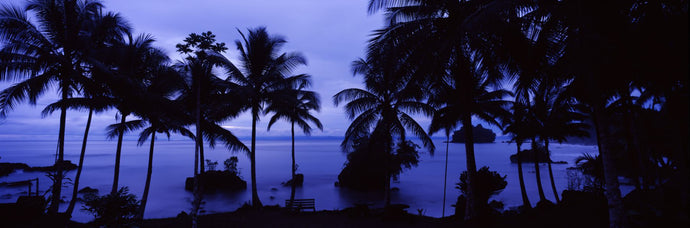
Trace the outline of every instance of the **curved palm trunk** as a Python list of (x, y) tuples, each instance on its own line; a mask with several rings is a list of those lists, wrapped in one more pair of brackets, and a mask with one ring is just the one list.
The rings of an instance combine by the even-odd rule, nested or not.
[(538, 156), (539, 151), (537, 151), (537, 147), (538, 147), (537, 143), (536, 138), (532, 138), (532, 148), (534, 155), (535, 173), (538, 190), (540, 200), (538, 201), (546, 201), (546, 199), (542, 185), (541, 180), (541, 179)]
[(521, 193), (523, 204), (523, 206), (527, 208), (531, 208), (531, 204), (527, 195), (524, 179), (522, 166), (521, 151), (521, 142), (517, 142), (517, 161), (518, 169), (519, 181)]
[(475, 196), (476, 170), (476, 164), (474, 151), (473, 132), (473, 127), (471, 119), (471, 115), (467, 114), (462, 118), (462, 123), (464, 127), (465, 139), (466, 160), (468, 176), (467, 202), (466, 206), (465, 215), (465, 220), (473, 219), (478, 216), (479, 212), (479, 206), (477, 200)]
[(290, 198), (290, 206), (294, 203), (296, 187), (296, 173), (295, 152), (295, 132), (294, 121), (292, 121), (291, 124), (292, 144), (292, 151), (291, 155), (292, 161), (292, 167), (291, 165), (292, 170), (291, 175), (292, 173), (291, 193)]
[(150, 187), (150, 183), (152, 174), (153, 162), (154, 147), (155, 137), (156, 132), (154, 130), (151, 136), (151, 137), (151, 139), (150, 148), (148, 162), (148, 166), (146, 179), (144, 191), (141, 199), (141, 203), (139, 211), (138, 218), (142, 221), (143, 221), (148, 195)]
[[(59, 207), (61, 193), (63, 176), (64, 146), (65, 137), (66, 119), (66, 107), (61, 107), (60, 123), (58, 141), (58, 150), (57, 159), (55, 164), (56, 168), (56, 173), (53, 187), (52, 188), (52, 198), (50, 206), (48, 209), (48, 214), (54, 215), (57, 214)], [(63, 88), (62, 97), (63, 100), (67, 99), (66, 88)]]
[(445, 217), (445, 208), (447, 185), (447, 181), (448, 163), (449, 140), (449, 132), (446, 132), (446, 142), (445, 161), (444, 177), (443, 194), (443, 200), (442, 217)]
[[(124, 132), (124, 128), (123, 130), (119, 132), (116, 153), (116, 155), (114, 173), (113, 183), (111, 191), (111, 194), (116, 194), (118, 190), (119, 173), (120, 167), (120, 163), (122, 144)], [(121, 126), (124, 126), (128, 114), (122, 114), (121, 122)]]
[(599, 154), (602, 158), (605, 183), (605, 195), (607, 199), (609, 216), (609, 224), (610, 228), (622, 228), (627, 227), (627, 220), (623, 206), (621, 194), (619, 187), (618, 176), (615, 169), (615, 159), (607, 148), (604, 148), (609, 145), (608, 138), (608, 133), (604, 127), (600, 125), (603, 118), (603, 109), (596, 105), (595, 104), (593, 112), (593, 120), (595, 127), (599, 152)]
[(82, 171), (86, 148), (88, 135), (92, 119), (93, 109), (90, 109), (84, 134), (83, 139), (78, 165), (73, 187), (72, 198), (70, 201), (66, 214), (71, 217), (73, 211), (76, 203), (78, 194), (80, 177)]
[(256, 162), (255, 158), (256, 148), (256, 128), (258, 112), (259, 112), (258, 107), (255, 105), (252, 109), (252, 127), (251, 148), (250, 159), (251, 165), (250, 170), (251, 168), (251, 177), (252, 185), (251, 183), (252, 191), (252, 206), (255, 208), (259, 208), (263, 206), (259, 198), (257, 189), (256, 178)]
[(546, 155), (547, 153), (547, 163), (549, 175), (550, 180), (552, 189), (553, 191), (556, 202), (559, 203), (560, 201), (559, 196), (554, 180), (552, 168), (552, 163), (550, 155), (549, 146), (549, 140), (547, 139), (545, 140), (544, 140)]

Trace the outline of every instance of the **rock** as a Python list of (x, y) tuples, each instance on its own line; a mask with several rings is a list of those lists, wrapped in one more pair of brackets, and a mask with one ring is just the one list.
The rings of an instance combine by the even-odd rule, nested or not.
[[(472, 128), (474, 143), (492, 143), (495, 141), (496, 135), (492, 130), (485, 128), (480, 124), (479, 124)], [(454, 132), (452, 136), (452, 142), (457, 143), (464, 143), (465, 139), (464, 126), (459, 130)]]
[[(523, 163), (534, 163), (535, 159), (535, 153), (533, 150), (529, 149), (528, 150), (524, 150), (520, 152), (520, 156), (522, 164)], [(546, 163), (549, 159), (546, 153), (542, 151), (540, 151), (538, 155), (538, 161), (542, 163)], [(512, 154), (510, 157), (511, 163), (517, 163), (517, 154)]]
[[(297, 173), (296, 175), (295, 173), (295, 178), (294, 182), (295, 186), (302, 186), (303, 184), (304, 179), (304, 175), (299, 173)], [(284, 186), (290, 186), (293, 184), (293, 180), (292, 179), (282, 183), (280, 183)]]
[(22, 163), (8, 163), (2, 162), (4, 163), (0, 163), (0, 177), (6, 176), (16, 171), (16, 170), (29, 168), (30, 167), (26, 164)]
[(99, 190), (97, 189), (92, 188), (88, 187), (85, 187), (81, 189), (77, 192), (79, 193), (84, 194), (98, 194)]
[[(236, 173), (232, 173), (228, 171), (206, 171), (205, 173), (199, 174), (199, 179), (203, 192), (212, 192), (220, 190), (225, 191), (236, 191), (243, 190), (247, 188), (247, 182), (241, 179)], [(185, 180), (185, 190), (189, 191), (193, 191), (194, 178), (190, 177)]]
[(78, 166), (74, 164), (70, 161), (68, 160), (64, 160), (63, 163), (50, 166), (36, 167), (29, 167), (24, 169), (24, 171), (31, 172), (53, 172), (57, 170), (58, 165), (62, 165), (63, 170), (67, 171), (76, 170)]

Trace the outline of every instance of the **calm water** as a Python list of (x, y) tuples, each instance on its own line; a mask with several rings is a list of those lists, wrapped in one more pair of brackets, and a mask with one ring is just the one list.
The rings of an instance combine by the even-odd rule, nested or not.
[[(381, 206), (382, 195), (355, 192), (333, 186), (347, 156), (339, 150), (340, 139), (331, 138), (297, 139), (296, 157), (300, 172), (305, 174), (304, 186), (297, 189), (296, 198), (315, 198), (317, 210), (343, 209), (357, 203), (373, 203)], [(145, 218), (173, 217), (182, 211), (190, 211), (192, 194), (184, 190), (184, 179), (193, 175), (193, 141), (156, 140), (153, 175)], [(425, 215), (439, 217), (442, 213), (445, 144), (440, 140), (434, 140), (437, 150), (433, 156), (426, 152), (420, 156), (419, 166), (404, 172), (392, 186), (401, 189), (392, 195), (392, 202), (408, 204), (410, 213), (417, 213), (417, 209), (423, 209)], [(257, 140), (257, 181), (259, 194), (264, 205), (283, 204), (290, 194), (290, 188), (281, 186), (281, 182), (290, 179), (290, 139), (274, 140)], [(507, 177), (508, 184), (505, 190), (493, 199), (504, 201), (507, 208), (521, 204), (517, 169), (517, 165), (510, 163), (509, 155), (516, 152), (514, 143), (475, 144), (477, 167), (487, 166)], [(115, 147), (115, 141), (89, 141), (80, 188), (88, 186), (99, 190), (101, 194), (109, 192), (112, 182)], [(54, 141), (0, 141), (0, 162), (21, 162), (33, 166), (47, 166), (53, 164), (56, 146)], [(141, 196), (144, 186), (148, 153), (148, 144), (138, 148), (135, 141), (125, 141), (123, 147), (120, 181), (120, 186), (128, 186), (131, 193)], [(573, 166), (574, 159), (584, 153), (596, 153), (596, 146), (566, 145), (552, 144), (552, 159), (556, 161), (567, 161), (569, 164), (553, 164), (556, 185), (560, 192), (567, 186), (566, 168)], [(455, 187), (461, 173), (465, 168), (464, 144), (450, 144), (447, 194), (445, 216), (455, 213), (452, 207), (460, 193)], [(251, 190), (247, 190), (238, 193), (209, 195), (204, 196), (204, 213), (233, 211), (251, 199)], [(223, 148), (206, 149), (206, 158), (219, 162), (218, 168), (222, 170), (224, 160), (234, 155), (238, 156), (241, 176), (249, 182), (249, 162), (246, 155), (232, 153)], [(0, 178), (0, 182), (24, 180), (39, 177), (41, 191), (46, 191), (51, 182), (43, 173), (23, 173), (19, 172)], [(526, 184), (531, 202), (536, 204), (538, 197), (533, 164), (527, 164), (523, 167), (526, 172)], [(0, 203), (15, 202), (17, 197), (26, 193), (26, 187), (18, 188), (2, 187), (0, 191)], [(81, 141), (67, 141), (65, 159), (77, 163)], [(553, 200), (546, 165), (542, 165), (542, 182), (548, 199)], [(81, 205), (77, 204), (73, 219), (84, 222), (92, 220), (93, 216), (80, 210)], [(62, 190), (66, 202), (70, 199), (72, 189), (70, 184)], [(76, 172), (72, 170), (67, 176), (72, 179)], [(63, 211), (68, 207), (66, 203), (60, 206)]]

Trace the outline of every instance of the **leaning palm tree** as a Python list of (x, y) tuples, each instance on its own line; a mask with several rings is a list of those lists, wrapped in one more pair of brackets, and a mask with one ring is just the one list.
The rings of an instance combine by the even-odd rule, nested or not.
[(531, 208), (531, 204), (528, 197), (526, 192), (524, 178), (522, 166), (521, 147), (524, 142), (531, 137), (532, 133), (526, 119), (527, 113), (527, 108), (523, 105), (518, 102), (514, 102), (512, 108), (512, 115), (509, 116), (509, 118), (503, 121), (504, 127), (504, 133), (509, 133), (512, 137), (511, 141), (516, 142), (517, 152), (516, 154), (517, 160), (519, 181), (522, 199), (523, 203), (523, 207), (527, 208)]
[(166, 65), (162, 65), (154, 69), (156, 73), (146, 80), (144, 95), (142, 102), (147, 105), (141, 106), (134, 112), (150, 125), (141, 131), (138, 143), (139, 146), (143, 145), (147, 138), (151, 139), (149, 151), (148, 165), (147, 174), (144, 191), (142, 196), (138, 216), (138, 220), (143, 220), (144, 214), (149, 192), (153, 166), (154, 143), (156, 138), (156, 133), (164, 133), (170, 139), (170, 133), (177, 133), (190, 138), (194, 139), (194, 134), (184, 126), (189, 122), (188, 118), (180, 107), (183, 107), (174, 100), (169, 99), (183, 88), (184, 82), (181, 76), (173, 68)]
[(333, 101), (336, 106), (346, 101), (345, 110), (349, 118), (353, 120), (346, 132), (341, 147), (346, 151), (355, 145), (355, 141), (362, 137), (362, 134), (370, 134), (384, 149), (384, 167), (386, 179), (384, 183), (384, 198), (386, 207), (390, 204), (390, 180), (392, 176), (390, 159), (394, 144), (393, 140), (398, 138), (401, 142), (405, 142), (408, 131), (420, 139), (431, 154), (435, 151), (435, 147), (429, 136), (425, 131), (410, 114), (423, 114), (429, 116), (434, 115), (434, 107), (422, 101), (423, 89), (415, 82), (408, 80), (404, 80), (402, 65), (385, 63), (389, 61), (397, 62), (397, 60), (385, 58), (386, 54), (380, 56), (370, 56), (369, 60), (361, 59), (353, 62), (353, 71), (355, 75), (360, 74), (364, 75), (366, 89), (352, 88), (341, 91), (333, 96)]
[(247, 35), (238, 30), (243, 39), (235, 42), (240, 54), (240, 64), (236, 65), (229, 62), (226, 66), (229, 75), (226, 81), (230, 90), (247, 97), (245, 105), (250, 109), (252, 120), (252, 129), (250, 157), (251, 169), (252, 206), (258, 208), (262, 206), (257, 190), (256, 175), (256, 126), (263, 111), (265, 105), (270, 105), (279, 95), (298, 81), (303, 80), (302, 76), (287, 77), (295, 67), (307, 64), (305, 59), (300, 53), (280, 53), (280, 49), (287, 42), (283, 37), (269, 35), (265, 27), (261, 27), (254, 29), (249, 29)]
[[(93, 19), (102, 7), (101, 3), (97, 1), (66, 0), (58, 1), (37, 0), (28, 2), (24, 10), (14, 6), (3, 6), (0, 10), (0, 43), (2, 47), (0, 51), (0, 80), (8, 80), (27, 79), (0, 92), (0, 117), (4, 118), (7, 114), (17, 103), (28, 99), (30, 104), (36, 104), (37, 98), (41, 95), (53, 84), (57, 84), (61, 99), (65, 100), (73, 96), (78, 88), (79, 77), (83, 77), (85, 71), (83, 62), (90, 44), (90, 33), (84, 32), (90, 24), (89, 20)], [(63, 105), (60, 109), (60, 122), (56, 160), (56, 166), (57, 170), (52, 189), (52, 199), (48, 211), (51, 215), (57, 213), (62, 188), (65, 132), (67, 107)], [(30, 19), (29, 15), (33, 15), (36, 19)]]
[(288, 182), (291, 183), (290, 205), (294, 204), (295, 193), (297, 184), (296, 181), (296, 171), (297, 169), (295, 161), (295, 124), (297, 124), (302, 130), (305, 135), (311, 135), (312, 128), (309, 124), (311, 121), (318, 129), (323, 130), (323, 126), (319, 120), (310, 113), (311, 110), (319, 111), (320, 105), (318, 94), (312, 91), (303, 90), (308, 84), (309, 79), (305, 78), (304, 83), (297, 85), (296, 89), (287, 91), (282, 98), (276, 98), (277, 101), (272, 103), (266, 107), (265, 112), (267, 113), (271, 112), (275, 113), (269, 121), (267, 130), (270, 130), (271, 126), (279, 120), (282, 119), (289, 121), (291, 125), (291, 137), (292, 141), (291, 154), (291, 181)]
[(555, 86), (550, 85), (547, 81), (543, 81), (536, 92), (533, 99), (534, 103), (531, 110), (532, 114), (536, 121), (533, 122), (532, 128), (536, 129), (536, 135), (543, 141), (545, 150), (547, 157), (547, 165), (552, 188), (556, 202), (560, 202), (558, 194), (554, 180), (550, 157), (549, 142), (554, 140), (560, 143), (566, 141), (568, 136), (576, 136), (583, 137), (589, 135), (584, 129), (588, 126), (583, 122), (586, 116), (583, 113), (576, 110), (577, 106), (573, 98), (568, 96), (564, 91), (565, 85), (556, 82)]

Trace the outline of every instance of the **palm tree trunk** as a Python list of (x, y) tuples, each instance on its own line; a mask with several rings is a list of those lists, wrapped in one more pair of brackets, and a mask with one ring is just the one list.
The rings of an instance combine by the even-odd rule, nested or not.
[(250, 170), (251, 168), (252, 194), (252, 205), (254, 208), (258, 208), (262, 207), (262, 203), (261, 203), (258, 195), (256, 179), (256, 151), (256, 130), (257, 118), (259, 110), (256, 104), (252, 109), (252, 127), (251, 148), (250, 159), (251, 165)]
[(551, 185), (554, 195), (556, 202), (559, 203), (560, 201), (559, 196), (554, 180), (552, 168), (552, 163), (550, 155), (549, 146), (549, 140), (547, 139), (544, 140), (545, 147), (545, 151), (547, 155), (547, 163)]
[(446, 142), (445, 161), (444, 177), (443, 194), (443, 200), (442, 217), (445, 217), (445, 208), (447, 185), (447, 180), (448, 164), (448, 160), (449, 142), (450, 140), (449, 139), (450, 135), (448, 131), (446, 133)]
[(93, 109), (90, 109), (84, 134), (83, 139), (77, 171), (74, 182), (72, 197), (69, 204), (66, 214), (71, 217), (73, 211), (76, 203), (78, 194), (80, 177), (82, 172), (84, 159), (85, 155), (85, 150), (86, 148), (88, 135), (92, 119)]
[[(67, 107), (61, 107), (60, 123), (58, 141), (58, 150), (57, 159), (55, 164), (56, 168), (56, 173), (53, 187), (52, 188), (52, 198), (50, 206), (48, 209), (48, 214), (54, 215), (58, 213), (59, 206), (61, 193), (63, 176), (64, 150), (65, 133), (66, 123), (66, 115)], [(63, 100), (68, 99), (67, 95), (66, 88), (63, 88), (62, 97)]]
[(466, 162), (467, 166), (468, 178), (467, 201), (465, 213), (465, 220), (474, 219), (479, 213), (479, 209), (477, 200), (475, 194), (476, 172), (476, 164), (474, 151), (473, 132), (473, 127), (471, 119), (471, 115), (468, 113), (462, 118), (462, 123), (464, 128), (465, 138)]
[(609, 228), (622, 228), (627, 227), (627, 220), (623, 206), (621, 194), (619, 187), (618, 176), (615, 167), (615, 158), (606, 147), (611, 144), (608, 141), (608, 133), (605, 126), (600, 125), (604, 119), (602, 105), (594, 105), (592, 114), (596, 132), (599, 152), (602, 159), (605, 183), (605, 195), (607, 199), (609, 211)]
[(200, 173), (205, 173), (205, 162), (204, 149), (203, 138), (197, 140), (201, 141), (200, 142), (199, 145), (199, 149), (200, 165), (199, 163), (200, 169)]
[[(119, 133), (117, 146), (114, 173), (113, 183), (111, 191), (111, 194), (116, 194), (118, 190), (119, 172), (120, 167), (120, 163), (122, 144), (124, 132), (124, 128)], [(127, 114), (122, 113), (121, 124), (123, 128), (126, 121)]]
[(195, 82), (194, 88), (195, 92), (195, 125), (196, 129), (195, 148), (195, 156), (194, 173), (195, 179), (199, 172), (199, 166), (201, 161), (200, 160), (200, 150), (202, 143), (200, 140), (203, 136), (201, 130), (201, 108), (200, 87), (200, 83), (197, 75)]
[(296, 187), (296, 173), (295, 152), (295, 132), (294, 121), (291, 121), (291, 125), (292, 143), (292, 151), (291, 155), (292, 161), (292, 168), (291, 166), (292, 172), (291, 171), (292, 178), (291, 188), (290, 203), (291, 206), (294, 203)]
[(150, 188), (151, 176), (152, 176), (153, 160), (154, 148), (155, 136), (156, 132), (154, 131), (153, 130), (151, 137), (150, 149), (149, 153), (148, 166), (146, 179), (144, 191), (141, 199), (141, 203), (139, 211), (138, 219), (143, 222), (144, 214), (148, 196)]
[(535, 173), (538, 190), (540, 200), (539, 201), (539, 202), (544, 201), (546, 201), (546, 199), (542, 185), (541, 180), (541, 178), (539, 166), (539, 156), (538, 143), (536, 140), (536, 138), (532, 138), (532, 150), (534, 154)]
[(522, 199), (523, 203), (523, 207), (530, 208), (531, 208), (531, 204), (527, 195), (524, 179), (522, 166), (521, 151), (521, 142), (516, 142), (517, 146), (517, 161), (518, 169), (519, 181)]

